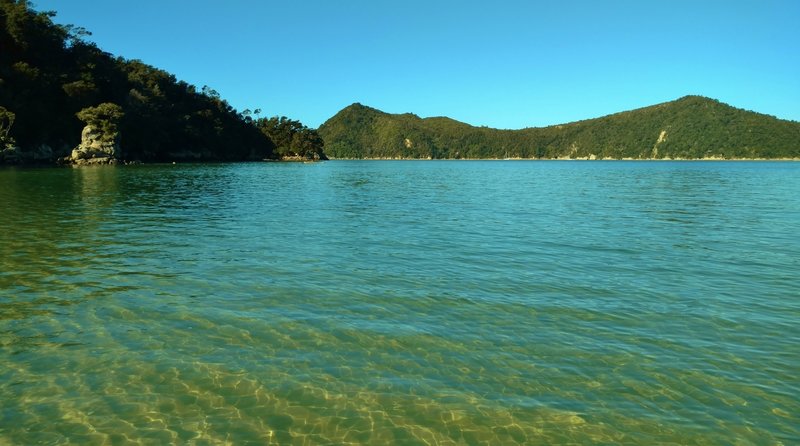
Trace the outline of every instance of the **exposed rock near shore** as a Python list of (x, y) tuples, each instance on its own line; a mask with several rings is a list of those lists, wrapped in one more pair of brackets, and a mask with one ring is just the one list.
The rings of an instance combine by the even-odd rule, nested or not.
[(294, 162), (306, 162), (323, 161), (329, 159), (323, 154), (321, 157), (319, 153), (309, 153), (305, 156), (295, 155), (286, 155), (281, 157), (279, 161)]
[(118, 124), (124, 113), (119, 105), (112, 103), (102, 103), (95, 107), (87, 107), (75, 115), (87, 124), (82, 130), (80, 143), (63, 161), (77, 165), (86, 164), (116, 164), (121, 156), (120, 135)]
[(90, 124), (84, 127), (81, 136), (81, 143), (72, 151), (70, 156), (66, 157), (63, 161), (68, 164), (83, 165), (106, 164), (115, 164), (121, 152), (119, 140), (119, 133), (115, 132), (110, 135), (95, 127)]
[(115, 131), (110, 134), (90, 124), (84, 127), (81, 136), (81, 143), (74, 149), (69, 157), (69, 162), (76, 164), (112, 164), (116, 163), (121, 153), (119, 132)]

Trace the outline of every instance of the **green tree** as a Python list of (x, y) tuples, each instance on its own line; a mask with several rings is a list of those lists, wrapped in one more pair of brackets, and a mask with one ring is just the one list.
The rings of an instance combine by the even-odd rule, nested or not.
[(326, 159), (323, 151), (324, 143), (322, 139), (316, 131), (305, 126), (299, 121), (290, 119), (284, 116), (279, 117), (275, 116), (270, 118), (261, 118), (256, 121), (256, 126), (276, 144), (276, 152), (283, 157), (302, 157), (308, 159)]
[(118, 125), (120, 121), (124, 116), (123, 108), (118, 105), (113, 103), (102, 103), (97, 106), (85, 108), (76, 114), (77, 117), (88, 125), (102, 130), (104, 134), (111, 135), (118, 133)]

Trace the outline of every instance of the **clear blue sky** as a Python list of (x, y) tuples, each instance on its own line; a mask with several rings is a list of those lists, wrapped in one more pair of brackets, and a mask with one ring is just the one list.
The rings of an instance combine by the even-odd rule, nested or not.
[(89, 38), (109, 52), (159, 67), (196, 86), (210, 85), (239, 110), (261, 108), (264, 115), (286, 115), (315, 128), (342, 108), (356, 101), (392, 113), (412, 112), (422, 116), (447, 116), (476, 125), (516, 128), (564, 123), (672, 100), (690, 93), (709, 96), (738, 107), (800, 121), (800, 0), (562, 0), (558, 1), (314, 0), (272, 1), (250, 0), (33, 0), (37, 10), (57, 10), (56, 22), (83, 26), (94, 34)]

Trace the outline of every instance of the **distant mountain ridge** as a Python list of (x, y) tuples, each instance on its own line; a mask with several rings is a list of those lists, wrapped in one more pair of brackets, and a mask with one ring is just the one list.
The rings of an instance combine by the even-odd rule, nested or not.
[(344, 108), (319, 128), (319, 133), (325, 142), (325, 152), (330, 158), (479, 159), (494, 158), (571, 159), (767, 159), (800, 158), (800, 123), (733, 107), (713, 99), (700, 96), (685, 96), (677, 100), (591, 119), (553, 126), (515, 130), (503, 130), (474, 126), (445, 117), (422, 118), (413, 114), (391, 114), (356, 103)]

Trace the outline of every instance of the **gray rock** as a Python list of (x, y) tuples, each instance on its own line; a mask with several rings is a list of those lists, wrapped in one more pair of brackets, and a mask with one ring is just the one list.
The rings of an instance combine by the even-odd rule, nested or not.
[[(70, 159), (77, 164), (109, 164), (111, 159), (117, 160), (121, 153), (119, 132), (114, 131), (113, 133), (109, 134), (103, 131), (103, 129), (90, 125), (86, 125), (83, 130), (81, 136), (81, 142), (71, 153)], [(98, 161), (82, 162), (82, 161), (95, 159)]]
[(34, 150), (30, 155), (32, 160), (37, 162), (50, 161), (54, 158), (54, 151), (48, 144), (42, 144)]
[(72, 164), (76, 166), (104, 165), (114, 165), (120, 163), (116, 158), (108, 157), (94, 157), (90, 158), (73, 159)]

